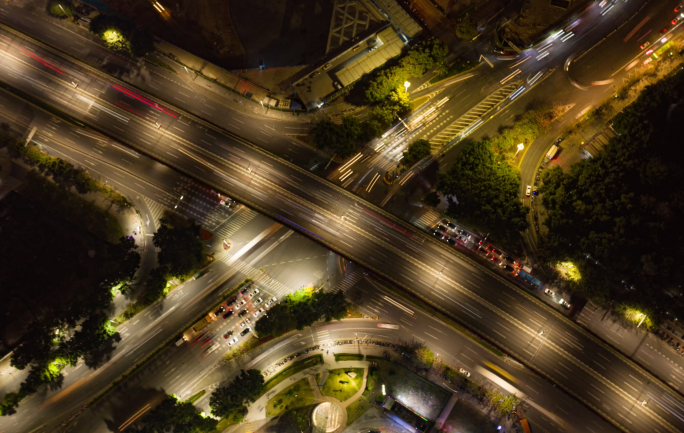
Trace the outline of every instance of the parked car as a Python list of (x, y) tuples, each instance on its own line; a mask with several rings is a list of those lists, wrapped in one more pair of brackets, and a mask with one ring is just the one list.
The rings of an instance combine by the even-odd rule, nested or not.
[(532, 185), (528, 185), (526, 191), (526, 196), (529, 197), (531, 196)]
[(256, 318), (264, 312), (264, 309), (262, 308), (259, 309), (252, 315)]
[(555, 293), (551, 290), (547, 288), (545, 289), (544, 290), (544, 294), (548, 295), (546, 296), (554, 297), (555, 295)]
[(276, 297), (272, 297), (266, 304), (267, 309), (269, 307), (277, 302), (277, 298)]
[(262, 298), (258, 298), (257, 300), (253, 302), (253, 305), (257, 305), (263, 302)]
[(564, 299), (560, 299), (559, 304), (561, 305), (565, 308), (569, 310), (571, 308), (571, 304), (570, 304), (566, 301)]
[(235, 337), (233, 338), (228, 342), (228, 346), (231, 346), (237, 343), (239, 338)]
[(221, 306), (215, 313), (215, 316), (219, 316), (221, 314), (226, 310), (225, 306)]
[(246, 316), (245, 315), (249, 312), (246, 309), (242, 311), (237, 315), (240, 317)]
[(227, 339), (233, 335), (233, 331), (228, 331), (228, 332), (224, 334), (223, 338), (226, 339)]
[(251, 292), (250, 296), (253, 297), (261, 292), (258, 290), (260, 289), (256, 288)]
[(243, 330), (240, 334), (242, 336), (246, 335), (247, 334), (252, 331), (251, 330), (250, 328), (249, 328), (247, 328)]
[(471, 376), (470, 372), (467, 371), (461, 367), (459, 369), (459, 373), (463, 374), (464, 376), (469, 377)]
[(234, 313), (234, 311), (233, 310), (229, 310), (223, 315), (223, 319), (226, 320), (227, 320), (227, 318), (232, 316)]

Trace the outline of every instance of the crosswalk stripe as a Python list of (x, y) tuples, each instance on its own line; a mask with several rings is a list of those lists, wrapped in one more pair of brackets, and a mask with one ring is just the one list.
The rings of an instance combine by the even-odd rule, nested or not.
[(163, 215), (164, 211), (168, 209), (167, 207), (152, 200), (144, 196), (142, 197), (150, 211), (152, 215), (154, 223), (155, 229), (155, 233), (159, 229), (160, 225), (159, 221)]
[(356, 284), (364, 275), (358, 270), (357, 270), (347, 276), (332, 289), (333, 292), (341, 291), (345, 292)]
[(412, 223), (421, 229), (425, 229), (431, 227), (434, 223), (438, 221), (441, 216), (439, 213), (431, 209), (430, 209), (419, 218)]
[(216, 230), (216, 234), (218, 234), (221, 239), (228, 239), (258, 215), (258, 213), (251, 209), (244, 207), (244, 208), (227, 220)]

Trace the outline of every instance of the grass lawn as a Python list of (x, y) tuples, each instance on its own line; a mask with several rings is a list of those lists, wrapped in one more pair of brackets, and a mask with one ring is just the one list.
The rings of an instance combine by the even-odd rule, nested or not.
[(271, 378), (265, 385), (264, 393), (267, 392), (281, 382), (296, 373), (305, 369), (316, 365), (323, 364), (323, 358), (321, 354), (319, 354), (294, 363)]
[(496, 426), (489, 418), (474, 407), (462, 400), (458, 400), (452, 410), (443, 427), (445, 429), (456, 432), (471, 433), (493, 433), (497, 431)]
[[(345, 401), (354, 395), (360, 389), (363, 382), (364, 373), (365, 369), (361, 368), (351, 368), (349, 369), (341, 369), (329, 370), (325, 383), (321, 391), (322, 395), (334, 397), (341, 401)], [(346, 373), (351, 372), (357, 373), (353, 379)]]
[(377, 395), (382, 393), (382, 389), (379, 385), (379, 376), (376, 380), (369, 374), (366, 390), (357, 400), (349, 404), (346, 409), (348, 418), (347, 419), (347, 426), (348, 426), (355, 421), (365, 413), (373, 404)]
[(269, 400), (266, 405), (266, 417), (272, 417), (281, 415), (289, 410), (308, 406), (313, 404), (315, 400), (314, 393), (310, 386), (307, 378), (305, 378), (284, 389)]

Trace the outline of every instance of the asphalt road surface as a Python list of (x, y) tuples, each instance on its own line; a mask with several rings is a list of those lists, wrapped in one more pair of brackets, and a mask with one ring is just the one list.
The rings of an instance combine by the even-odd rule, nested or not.
[[(110, 135), (197, 179), (231, 194), (241, 201), (302, 232), (401, 286), (420, 294), (563, 388), (628, 431), (677, 431), (683, 429), (681, 397), (616, 352), (540, 302), (527, 296), (523, 290), (486, 271), (475, 261), (464, 257), (354, 196), (287, 162), (273, 157), (239, 138), (226, 135), (177, 108), (131, 91), (102, 74), (62, 58), (54, 53), (3, 31), (3, 60), (0, 70), (2, 80), (91, 124)], [(650, 398), (651, 403), (633, 408), (634, 401)], [(83, 152), (94, 153), (93, 148), (83, 148)], [(77, 89), (70, 83), (78, 79)]]

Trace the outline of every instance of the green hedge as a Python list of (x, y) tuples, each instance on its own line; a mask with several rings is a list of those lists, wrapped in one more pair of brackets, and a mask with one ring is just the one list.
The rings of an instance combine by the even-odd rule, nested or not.
[(295, 362), (285, 369), (281, 371), (266, 382), (264, 389), (264, 394), (289, 377), (303, 370), (313, 366), (323, 364), (323, 358), (322, 353), (299, 361)]
[(364, 355), (360, 354), (353, 354), (339, 353), (335, 353), (334, 356), (336, 361), (345, 361), (364, 360)]

